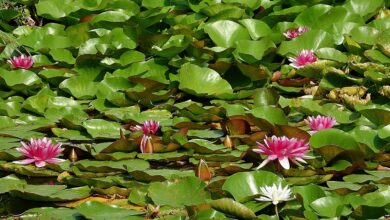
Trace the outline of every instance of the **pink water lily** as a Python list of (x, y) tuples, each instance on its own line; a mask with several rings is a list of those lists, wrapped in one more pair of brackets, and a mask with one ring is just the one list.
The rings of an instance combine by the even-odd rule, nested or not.
[(303, 67), (306, 65), (313, 63), (317, 61), (317, 58), (313, 52), (313, 50), (301, 50), (295, 58), (290, 57), (287, 59), (291, 62), (290, 65), (295, 68), (299, 68), (298, 69)]
[(322, 116), (318, 115), (317, 117), (311, 116), (304, 120), (306, 123), (311, 129), (311, 130), (315, 132), (318, 131), (331, 128), (336, 124), (336, 120), (332, 117), (326, 116)]
[(286, 38), (291, 39), (297, 38), (298, 37), (304, 33), (308, 32), (309, 30), (309, 28), (304, 26), (303, 27), (293, 28), (289, 29), (285, 32), (283, 34)]
[(141, 125), (130, 127), (130, 130), (135, 131), (139, 130), (144, 132), (140, 143), (140, 151), (143, 153), (153, 153), (153, 146), (152, 139), (152, 135), (154, 135), (157, 133), (160, 126), (160, 124), (158, 121), (152, 120), (147, 120)]
[(22, 147), (15, 149), (29, 159), (22, 160), (18, 161), (14, 161), (13, 163), (26, 165), (27, 164), (35, 163), (36, 167), (43, 167), (47, 164), (55, 164), (64, 161), (63, 159), (55, 158), (57, 156), (64, 150), (61, 146), (61, 144), (54, 145), (50, 139), (45, 138), (41, 139), (31, 139), (29, 144), (21, 142)]
[(143, 131), (144, 136), (145, 135), (156, 134), (159, 128), (160, 124), (158, 121), (152, 120), (148, 120), (144, 122), (143, 125), (139, 125), (131, 127), (130, 126), (130, 130), (136, 131), (137, 130)]
[(265, 146), (257, 141), (258, 149), (253, 149), (253, 151), (259, 154), (267, 155), (267, 158), (256, 168), (258, 169), (262, 168), (270, 161), (278, 159), (281, 166), (285, 169), (289, 169), (290, 167), (289, 160), (298, 165), (301, 163), (306, 163), (305, 159), (312, 159), (313, 157), (305, 155), (309, 152), (309, 146), (307, 142), (302, 139), (292, 138), (290, 139), (284, 136), (280, 137), (272, 136), (271, 138), (267, 138), (264, 140)]
[(22, 54), (21, 56), (17, 57), (15, 56), (8, 60), (7, 62), (11, 64), (12, 68), (17, 69), (28, 69), (32, 67), (34, 62), (33, 61), (32, 57), (27, 55)]

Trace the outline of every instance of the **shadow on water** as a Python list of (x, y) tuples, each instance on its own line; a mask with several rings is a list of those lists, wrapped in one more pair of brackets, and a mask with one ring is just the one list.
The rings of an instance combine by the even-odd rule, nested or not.
[(4, 217), (16, 216), (19, 215), (25, 211), (32, 208), (41, 207), (54, 207), (56, 206), (52, 203), (44, 202), (38, 202), (34, 201), (24, 200), (20, 198), (11, 196), (10, 194), (2, 194), (4, 195), (0, 195), (0, 219), (4, 219)]
[[(0, 194), (0, 219), (6, 219), (7, 217), (11, 217), (10, 219), (14, 219), (12, 217), (16, 217), (25, 211), (32, 208), (41, 207), (55, 207), (54, 203), (48, 202), (42, 202), (26, 200), (12, 195), (8, 193)], [(24, 177), (24, 178), (28, 184), (39, 185), (53, 185), (60, 184), (56, 180), (56, 178), (50, 177)], [(8, 176), (10, 173), (5, 172), (1, 172), (0, 177)], [(18, 175), (18, 179), (23, 177)]]

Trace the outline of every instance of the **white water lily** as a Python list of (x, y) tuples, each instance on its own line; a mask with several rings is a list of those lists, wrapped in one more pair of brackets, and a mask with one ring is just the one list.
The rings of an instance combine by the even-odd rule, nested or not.
[(294, 199), (294, 197), (290, 195), (292, 194), (292, 193), (288, 186), (287, 186), (283, 188), (281, 184), (280, 182), (279, 185), (273, 184), (272, 186), (268, 186), (260, 187), (261, 194), (264, 195), (257, 198), (255, 199), (259, 201), (271, 202), (275, 205), (276, 205), (280, 202), (287, 201)]

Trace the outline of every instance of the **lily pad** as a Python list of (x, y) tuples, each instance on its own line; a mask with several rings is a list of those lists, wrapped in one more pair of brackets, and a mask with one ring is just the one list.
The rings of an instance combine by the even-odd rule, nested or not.
[(234, 46), (236, 41), (241, 40), (249, 40), (250, 36), (247, 30), (239, 24), (235, 22), (227, 20), (220, 20), (209, 24), (205, 26), (205, 32), (209, 34), (210, 38), (213, 40), (216, 45), (222, 47), (227, 48), (232, 47)]
[(91, 193), (89, 187), (86, 186), (68, 189), (63, 185), (25, 185), (21, 188), (12, 190), (11, 193), (16, 196), (26, 199), (36, 201), (53, 201), (57, 202), (64, 201), (77, 200), (82, 199), (88, 197)]
[(215, 200), (210, 203), (213, 208), (224, 213), (239, 217), (241, 219), (256, 219), (256, 215), (248, 208), (244, 205), (229, 198), (224, 198), (216, 200)]
[(88, 201), (76, 207), (76, 210), (82, 215), (88, 219), (94, 219), (101, 220), (109, 218), (135, 220), (140, 219), (144, 219), (136, 216), (143, 214), (143, 212), (134, 210), (130, 210), (114, 205), (107, 205), (103, 203), (95, 201)]
[(121, 128), (121, 127), (118, 123), (106, 121), (107, 120), (97, 119), (92, 119), (86, 121), (82, 123), (83, 126), (92, 137), (97, 138), (101, 138), (112, 139), (119, 138), (119, 132)]
[(266, 171), (255, 171), (251, 172), (245, 172), (237, 173), (227, 178), (227, 179), (222, 187), (222, 189), (228, 192), (233, 196), (236, 201), (247, 201), (260, 194), (260, 187), (275, 184), (282, 183), (282, 186), (286, 184), (284, 180), (276, 174)]
[(148, 193), (149, 197), (153, 200), (155, 204), (162, 205), (168, 205), (174, 207), (180, 207), (184, 205), (196, 205), (205, 203), (210, 197), (209, 193), (204, 190), (205, 183), (196, 177), (189, 177), (181, 179), (168, 180), (164, 182), (157, 182), (151, 183), (148, 189)]
[(233, 92), (231, 86), (227, 81), (220, 77), (220, 75), (212, 69), (199, 67), (195, 65), (191, 64), (185, 64), (180, 68), (178, 77), (179, 83), (179, 89), (183, 90), (191, 94), (199, 96), (205, 96), (203, 95), (212, 96), (216, 96), (220, 94), (231, 93)]
[(10, 175), (0, 178), (0, 185), (1, 187), (0, 194), (6, 193), (11, 190), (19, 188), (26, 184), (27, 184), (25, 180), (17, 178), (17, 177), (13, 175)]

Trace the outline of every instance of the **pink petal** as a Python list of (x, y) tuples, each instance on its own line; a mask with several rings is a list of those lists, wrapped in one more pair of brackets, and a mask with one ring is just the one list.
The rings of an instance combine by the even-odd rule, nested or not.
[(29, 153), (27, 149), (22, 147), (20, 148), (16, 148), (17, 151), (21, 153), (25, 156), (29, 157)]
[(253, 152), (260, 154), (264, 153), (265, 152), (261, 149), (252, 149)]
[(65, 161), (64, 159), (54, 158), (49, 159), (46, 160), (44, 161), (50, 164), (55, 164)]
[(270, 155), (266, 158), (271, 161), (272, 160), (274, 160), (278, 158), (278, 156), (276, 155)]
[(20, 164), (25, 165), (30, 164), (35, 162), (35, 159), (23, 159), (25, 160), (13, 161), (13, 163), (18, 164)]
[(44, 161), (35, 161), (35, 165), (40, 168), (45, 166), (46, 164), (46, 162)]

